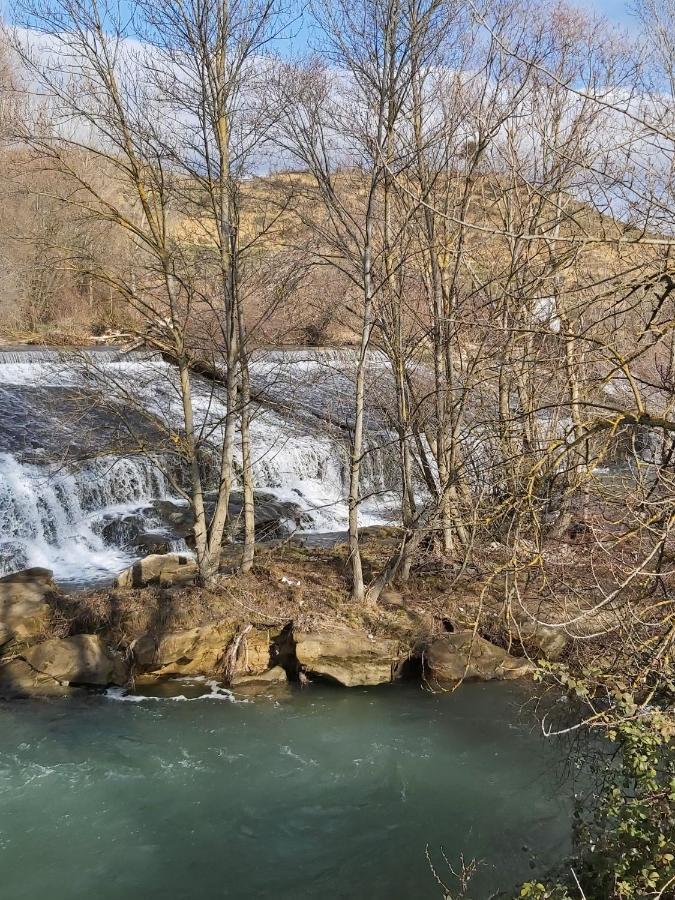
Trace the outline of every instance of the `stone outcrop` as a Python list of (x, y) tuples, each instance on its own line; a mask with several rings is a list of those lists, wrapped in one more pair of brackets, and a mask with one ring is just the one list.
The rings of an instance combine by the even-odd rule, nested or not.
[(116, 582), (117, 588), (134, 588), (143, 587), (151, 584), (170, 585), (178, 583), (191, 581), (197, 575), (197, 563), (187, 554), (173, 554), (152, 554), (138, 561), (118, 575)]
[(372, 636), (354, 629), (334, 627), (329, 629), (306, 632), (294, 630), (292, 636), (295, 646), (295, 654), (301, 671), (312, 674), (330, 678), (347, 687), (384, 684), (392, 681), (393, 671), (400, 657), (399, 641)]
[(286, 671), (280, 666), (275, 666), (261, 673), (249, 675), (243, 674), (236, 675), (232, 680), (231, 685), (234, 687), (239, 687), (253, 685), (267, 685), (285, 683), (288, 681)]
[(14, 659), (4, 664), (0, 663), (0, 698), (5, 699), (52, 697), (62, 697), (71, 695), (74, 691), (71, 687), (35, 670), (25, 661), (21, 659)]
[(101, 686), (113, 684), (122, 685), (127, 682), (127, 668), (122, 658), (111, 653), (98, 636), (83, 634), (63, 639), (55, 638), (35, 645), (22, 653), (23, 660), (36, 672), (62, 683)]
[[(428, 684), (455, 684), (463, 679), (514, 679), (530, 674), (535, 666), (527, 659), (517, 658), (470, 631), (453, 632), (430, 638), (432, 623), (406, 619), (404, 597), (391, 591), (382, 596), (382, 622), (388, 629), (387, 636), (368, 634), (365, 625), (350, 627), (332, 622), (310, 627), (287, 619), (287, 626), (269, 629), (224, 617), (196, 627), (165, 631), (153, 626), (132, 641), (128, 660), (111, 651), (101, 637), (91, 634), (42, 640), (49, 633), (51, 612), (47, 597), (54, 588), (50, 571), (35, 569), (0, 578), (0, 648), (7, 660), (0, 659), (0, 696), (63, 696), (77, 686), (127, 685), (132, 663), (135, 676), (156, 681), (184, 676), (203, 676), (220, 681), (228, 679), (234, 689), (262, 693), (273, 689), (288, 693), (288, 679), (326, 678), (347, 687), (385, 684), (404, 676), (409, 645), (416, 645), (414, 664), (407, 669), (417, 675), (421, 655)], [(153, 593), (160, 607), (181, 583), (194, 578), (197, 564), (186, 554), (150, 555), (119, 575), (117, 584), (122, 589), (155, 583), (166, 588)], [(519, 626), (520, 641), (530, 660), (543, 655), (556, 660), (565, 650), (568, 638), (563, 632), (527, 621)]]
[(276, 699), (288, 698), (292, 696), (290, 690), (286, 671), (280, 666), (275, 666), (265, 672), (255, 675), (236, 675), (232, 680), (230, 686), (235, 693), (246, 699), (251, 699), (262, 695), (267, 696), (272, 696)]
[(110, 652), (99, 637), (92, 635), (79, 635), (62, 639), (55, 638), (21, 649), (21, 656), (0, 664), (0, 698), (40, 697), (57, 697), (68, 696), (75, 692), (73, 686), (84, 685), (102, 687), (113, 684), (122, 685), (127, 681), (127, 667), (122, 658)]
[[(277, 499), (273, 494), (263, 491), (255, 491), (255, 530), (259, 538), (285, 537), (302, 520), (303, 512), (300, 506), (291, 502)], [(192, 532), (194, 517), (189, 506), (162, 499), (155, 504), (156, 510), (173, 533), (181, 535), (191, 544), (193, 540)], [(228, 515), (228, 527), (224, 534), (224, 543), (233, 537), (240, 537), (243, 533), (243, 511), (244, 501), (243, 494), (238, 491), (232, 491), (229, 498)], [(211, 516), (215, 508), (216, 496), (214, 492), (208, 492), (205, 496), (205, 506), (207, 517)]]
[(518, 635), (527, 655), (534, 659), (543, 658), (553, 661), (560, 660), (570, 643), (570, 637), (561, 629), (543, 625), (534, 621), (528, 620), (518, 624)]
[[(172, 632), (159, 636), (148, 633), (141, 635), (132, 645), (133, 658), (136, 666), (144, 673), (152, 672), (161, 676), (216, 675), (222, 671), (224, 653), (236, 630), (236, 624), (228, 621), (185, 630)], [(270, 633), (266, 630), (253, 630), (246, 635), (236, 672), (246, 675), (258, 674), (266, 671), (270, 664)]]
[(444, 635), (432, 641), (424, 652), (424, 663), (426, 678), (432, 685), (436, 682), (454, 684), (465, 678), (482, 680), (509, 679), (524, 677), (533, 671), (533, 665), (525, 659), (516, 658), (471, 631), (461, 631)]
[(269, 669), (270, 665), (270, 651), (271, 641), (274, 636), (268, 629), (250, 631), (246, 636), (242, 654), (234, 671), (246, 675), (257, 675)]
[(50, 619), (50, 608), (45, 599), (46, 595), (55, 588), (50, 570), (38, 568), (32, 568), (0, 578), (0, 646), (12, 641), (21, 644), (32, 643), (44, 634)]

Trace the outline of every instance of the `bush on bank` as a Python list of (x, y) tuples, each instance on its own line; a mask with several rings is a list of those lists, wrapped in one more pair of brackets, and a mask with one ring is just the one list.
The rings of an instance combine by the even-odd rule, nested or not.
[[(640, 706), (629, 692), (614, 697), (611, 713), (596, 713), (596, 723), (605, 728), (605, 735), (611, 746), (598, 765), (596, 788), (586, 809), (579, 809), (575, 818), (574, 857), (561, 877), (546, 881), (531, 881), (521, 887), (518, 897), (534, 900), (672, 900), (675, 896), (675, 720), (666, 698), (661, 706)], [(672, 699), (672, 685), (666, 683), (662, 697)], [(582, 694), (586, 687), (579, 683)]]

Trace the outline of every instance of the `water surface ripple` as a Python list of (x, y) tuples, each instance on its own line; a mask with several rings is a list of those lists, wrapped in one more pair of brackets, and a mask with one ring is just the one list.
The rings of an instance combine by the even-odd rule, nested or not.
[(522, 687), (508, 684), (468, 684), (452, 695), (429, 695), (412, 686), (344, 690), (313, 686), (283, 701), (223, 702), (223, 696), (199, 702), (89, 700), (0, 706), (0, 865), (3, 898), (31, 900), (48, 895), (51, 900), (196, 900), (226, 898), (421, 900), (440, 896), (425, 858), (426, 844), (439, 865), (441, 844), (453, 863), (461, 854), (486, 860), (469, 896), (477, 900), (545, 869), (567, 852), (571, 786), (563, 779), (563, 748), (542, 738), (531, 715), (519, 713), (524, 700)]

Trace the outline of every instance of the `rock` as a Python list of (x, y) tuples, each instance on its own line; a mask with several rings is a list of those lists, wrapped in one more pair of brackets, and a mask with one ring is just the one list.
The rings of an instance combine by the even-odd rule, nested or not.
[(197, 563), (186, 554), (151, 554), (133, 564), (118, 575), (116, 582), (117, 588), (127, 588), (142, 587), (154, 583), (165, 585), (175, 584), (180, 581), (192, 580), (197, 575)]
[(431, 682), (441, 682), (456, 683), (464, 678), (484, 680), (505, 679), (513, 679), (525, 676), (531, 673), (534, 667), (526, 660), (513, 657), (504, 650), (467, 630), (443, 635), (432, 642), (425, 651), (424, 660), (427, 679)]
[[(131, 645), (136, 665), (144, 672), (153, 672), (161, 676), (176, 675), (216, 675), (221, 672), (223, 655), (236, 630), (236, 624), (228, 621), (182, 631), (170, 632), (158, 637), (148, 633), (141, 636)], [(236, 670), (239, 673), (249, 675), (263, 673), (270, 667), (270, 636), (268, 631), (254, 630), (246, 635), (242, 656)]]
[(347, 628), (333, 628), (311, 632), (293, 631), (296, 658), (302, 670), (317, 675), (328, 677), (347, 687), (387, 683), (392, 681), (392, 673), (400, 654), (399, 643), (395, 640), (370, 637), (363, 632)]
[(230, 687), (239, 695), (247, 699), (263, 696), (267, 696), (277, 700), (290, 699), (292, 695), (286, 672), (281, 666), (275, 666), (258, 675), (240, 675), (233, 678)]
[(144, 516), (141, 512), (117, 517), (107, 517), (96, 527), (106, 544), (118, 546), (133, 546), (134, 542), (143, 529)]
[(256, 502), (255, 511), (255, 530), (258, 538), (273, 538), (283, 537), (291, 533), (299, 524), (303, 515), (302, 509), (296, 504), (290, 502), (274, 500)]
[(44, 633), (49, 621), (51, 613), (49, 605), (45, 601), (46, 594), (55, 588), (50, 569), (33, 568), (10, 574), (0, 579), (0, 646), (11, 641), (22, 644), (34, 642)]
[(401, 534), (401, 530), (398, 526), (384, 525), (372, 525), (359, 528), (359, 542), (364, 544), (376, 542), (385, 542), (399, 539)]
[(84, 634), (62, 639), (52, 639), (31, 647), (22, 654), (25, 661), (37, 672), (49, 676), (59, 682), (103, 686), (111, 684), (124, 685), (127, 680), (126, 666), (123, 660), (109, 652), (102, 641), (98, 636)]
[(539, 658), (543, 656), (547, 660), (555, 661), (560, 659), (570, 643), (570, 638), (562, 629), (543, 625), (534, 621), (529, 620), (519, 623), (517, 633), (525, 651), (530, 657)]
[[(256, 491), (254, 495), (255, 505), (255, 527), (258, 538), (282, 537), (288, 535), (302, 518), (303, 512), (300, 506), (291, 502), (279, 500), (268, 492)], [(186, 537), (189, 542), (194, 520), (194, 516), (189, 506), (163, 500), (155, 504), (156, 511), (174, 534)], [(243, 532), (243, 493), (234, 490), (230, 496), (228, 508), (228, 520), (229, 526), (224, 536), (224, 540), (240, 536)], [(210, 517), (214, 510), (216, 502), (216, 493), (210, 492), (205, 495), (206, 514)]]
[(158, 532), (146, 532), (139, 535), (133, 545), (145, 554), (162, 555), (169, 553), (171, 544), (171, 539), (166, 533)]
[(0, 585), (22, 584), (42, 585), (45, 590), (54, 588), (53, 576), (53, 572), (49, 569), (41, 567), (32, 567), (0, 577)]
[[(298, 525), (302, 519), (304, 514), (300, 506), (292, 502), (279, 500), (269, 493), (262, 491), (254, 491), (255, 526), (256, 536), (260, 539), (266, 540), (285, 537), (291, 533)], [(230, 496), (228, 511), (228, 517), (229, 527), (223, 539), (240, 538), (243, 534), (243, 493), (234, 490)], [(215, 501), (214, 497), (207, 497), (207, 510)]]
[(68, 686), (48, 676), (34, 670), (28, 663), (21, 659), (15, 659), (5, 664), (0, 666), (0, 699), (11, 699), (35, 697), (59, 697), (71, 695), (75, 691)]
[(43, 601), (32, 599), (17, 600), (13, 602), (5, 602), (0, 596), (0, 646), (11, 641), (22, 644), (28, 644), (36, 641), (44, 634), (50, 618), (51, 613), (48, 604)]
[(163, 521), (170, 529), (173, 534), (185, 537), (193, 530), (194, 518), (190, 505), (178, 503), (170, 500), (157, 500), (154, 505), (155, 512), (160, 516)]
[(263, 673), (270, 668), (271, 642), (276, 635), (266, 629), (254, 629), (246, 635), (246, 640), (243, 657), (235, 671), (250, 675)]
[(145, 671), (161, 672), (162, 675), (175, 674), (212, 674), (234, 632), (232, 624), (227, 622), (214, 625), (166, 633), (158, 637), (150, 633), (145, 633), (133, 642), (132, 649), (135, 664)]
[(287, 682), (287, 675), (285, 670), (280, 666), (275, 666), (261, 673), (253, 675), (238, 675), (233, 678), (231, 683), (233, 687), (236, 687), (261, 684), (266, 685), (283, 683)]

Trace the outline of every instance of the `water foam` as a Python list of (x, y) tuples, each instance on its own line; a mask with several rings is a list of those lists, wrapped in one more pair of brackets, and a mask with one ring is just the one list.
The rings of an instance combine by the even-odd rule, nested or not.
[[(348, 434), (351, 386), (349, 370), (355, 360), (353, 351), (297, 351), (260, 354), (251, 367), (257, 393), (269, 397), (274, 406), (256, 406), (251, 426), (255, 487), (300, 507), (305, 513), (297, 529), (300, 533), (342, 531), (347, 527)], [(59, 581), (86, 583), (112, 575), (132, 562), (137, 555), (102, 538), (99, 526), (104, 519), (141, 511), (156, 499), (172, 497), (164, 479), (149, 459), (107, 457), (59, 472), (47, 466), (23, 463), (8, 453), (0, 457), (0, 574), (31, 565), (50, 567)], [(183, 413), (174, 369), (157, 354), (101, 350), (74, 354), (43, 351), (0, 351), (0, 384), (103, 390), (109, 402), (137, 405), (179, 431)], [(390, 457), (377, 434), (364, 461), (362, 526), (388, 521), (394, 499)], [(225, 412), (221, 386), (196, 377), (192, 380), (195, 418), (207, 443), (217, 448), (223, 432)]]
[(209, 691), (194, 697), (189, 697), (183, 694), (171, 696), (143, 695), (131, 693), (124, 688), (118, 687), (111, 687), (106, 690), (104, 696), (111, 701), (133, 703), (156, 702), (199, 702), (208, 700), (223, 701), (236, 703), (245, 701), (238, 701), (230, 691), (214, 680), (198, 678), (192, 679), (175, 679), (175, 681), (192, 684), (197, 683), (204, 685)]
[(10, 454), (2, 453), (0, 457), (0, 575), (28, 566), (40, 566), (52, 569), (62, 582), (93, 582), (104, 579), (132, 562), (136, 555), (105, 541), (99, 529), (103, 521), (142, 511), (154, 498), (166, 495), (166, 486), (162, 475), (147, 460), (105, 457), (88, 463), (77, 471), (53, 471), (46, 467), (22, 463)]

